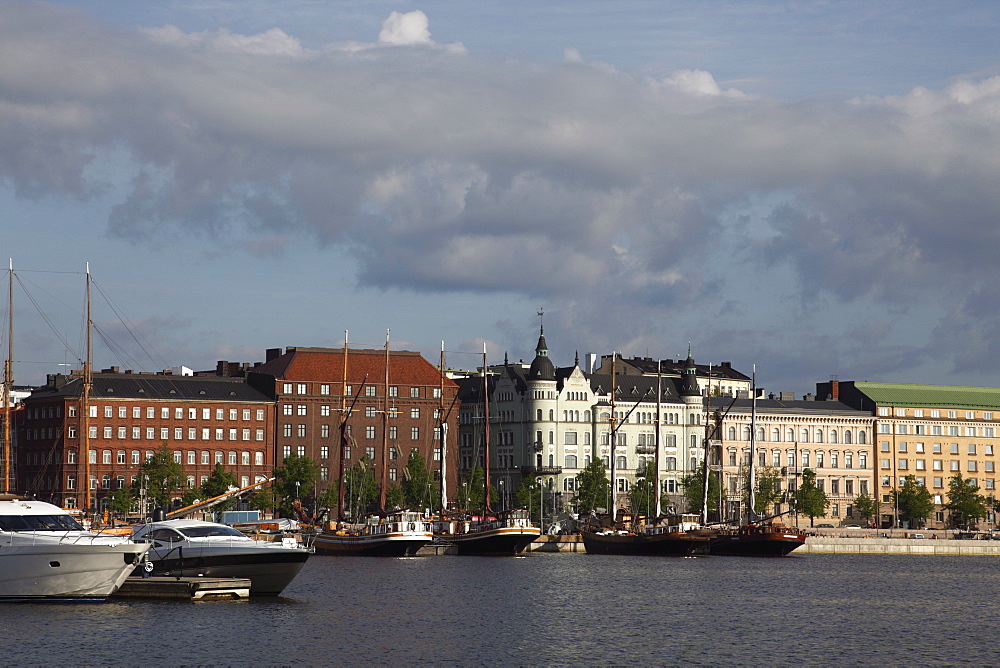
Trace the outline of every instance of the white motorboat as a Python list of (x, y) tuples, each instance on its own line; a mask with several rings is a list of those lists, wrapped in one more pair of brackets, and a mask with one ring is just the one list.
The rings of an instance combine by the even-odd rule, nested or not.
[(13, 494), (0, 494), (0, 600), (84, 600), (101, 601), (116, 591), (139, 563), (148, 546), (139, 545), (124, 537), (98, 534), (87, 531), (64, 510), (52, 504), (25, 499)]
[(251, 580), (250, 594), (254, 596), (278, 596), (298, 573), (313, 550), (298, 544), (294, 537), (284, 537), (276, 541), (256, 540), (227, 525), (196, 520), (176, 519), (149, 523), (138, 526), (132, 531), (132, 538), (137, 542), (150, 544), (148, 559), (153, 567), (152, 575), (197, 577), (244, 578)]

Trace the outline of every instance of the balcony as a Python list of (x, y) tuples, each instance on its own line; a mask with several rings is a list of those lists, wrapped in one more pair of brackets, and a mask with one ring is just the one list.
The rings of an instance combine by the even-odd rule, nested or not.
[(521, 469), (522, 474), (526, 476), (529, 475), (554, 475), (561, 474), (562, 470), (562, 467), (556, 466), (523, 466)]
[(645, 444), (635, 445), (635, 450), (636, 454), (643, 455), (652, 455), (656, 453), (656, 449), (655, 445)]

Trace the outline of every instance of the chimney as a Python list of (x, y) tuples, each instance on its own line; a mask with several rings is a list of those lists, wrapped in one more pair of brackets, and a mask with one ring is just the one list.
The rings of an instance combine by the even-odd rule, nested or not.
[(282, 348), (271, 348), (266, 350), (265, 361), (268, 362), (281, 356), (282, 352)]
[(830, 399), (835, 400), (839, 400), (839, 380), (831, 379), (830, 382)]

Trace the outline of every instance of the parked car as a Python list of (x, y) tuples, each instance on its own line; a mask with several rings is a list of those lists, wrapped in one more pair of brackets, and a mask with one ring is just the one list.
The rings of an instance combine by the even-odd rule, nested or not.
[(823, 523), (816, 525), (816, 528), (833, 528), (835, 527), (831, 524), (827, 523)]

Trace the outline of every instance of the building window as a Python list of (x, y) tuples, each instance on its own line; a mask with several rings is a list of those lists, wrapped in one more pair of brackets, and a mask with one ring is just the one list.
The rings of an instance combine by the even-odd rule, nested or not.
[(411, 430), (411, 440), (419, 440), (419, 427), (412, 427)]
[(376, 387), (373, 385), (365, 385), (365, 396), (372, 397), (376, 396)]
[(201, 451), (201, 465), (210, 465), (210, 453), (207, 451)]
[(254, 452), (255, 460), (255, 465), (260, 466), (264, 464), (264, 452)]
[(365, 427), (366, 431), (366, 439), (375, 439), (375, 428), (372, 424)]
[(241, 454), (241, 465), (246, 466), (250, 466), (250, 452), (244, 451)]
[(418, 408), (411, 408), (410, 415), (411, 413), (411, 419), (419, 419), (420, 417), (420, 409)]
[(297, 435), (300, 439), (306, 437), (306, 424), (297, 424)]
[(231, 466), (237, 466), (237, 453), (234, 451), (228, 451), (228, 464)]

